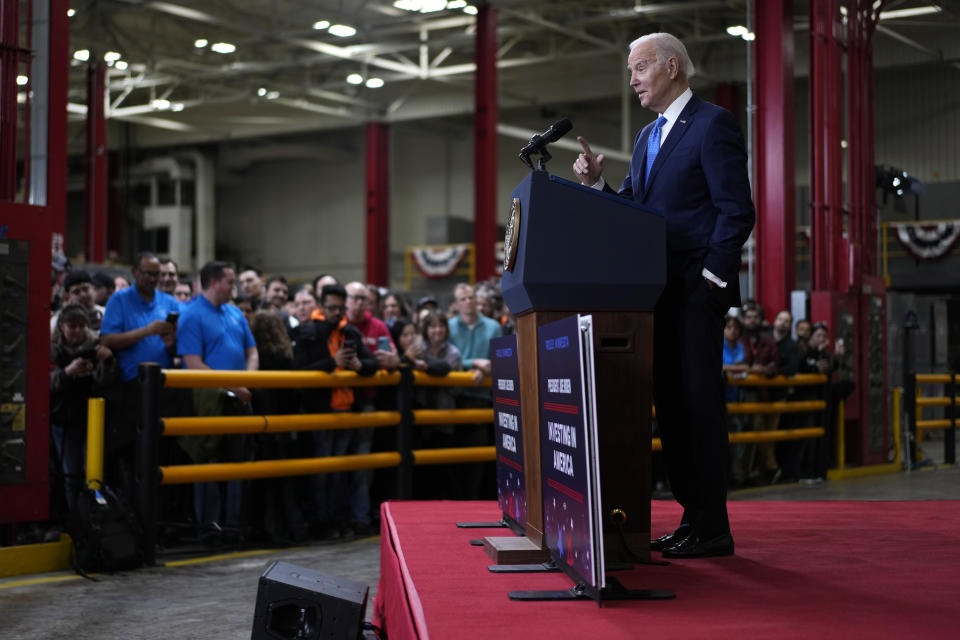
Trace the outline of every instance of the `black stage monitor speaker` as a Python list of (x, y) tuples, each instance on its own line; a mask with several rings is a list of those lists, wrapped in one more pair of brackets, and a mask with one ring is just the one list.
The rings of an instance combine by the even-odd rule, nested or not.
[(308, 640), (361, 638), (369, 588), (364, 584), (279, 561), (271, 563), (260, 577), (251, 640)]

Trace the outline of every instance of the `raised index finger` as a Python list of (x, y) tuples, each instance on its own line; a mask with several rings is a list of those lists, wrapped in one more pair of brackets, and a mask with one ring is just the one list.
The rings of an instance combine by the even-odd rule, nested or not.
[(592, 155), (592, 152), (588, 142), (584, 137), (578, 135), (577, 139), (580, 143), (582, 147), (584, 153), (587, 154)]

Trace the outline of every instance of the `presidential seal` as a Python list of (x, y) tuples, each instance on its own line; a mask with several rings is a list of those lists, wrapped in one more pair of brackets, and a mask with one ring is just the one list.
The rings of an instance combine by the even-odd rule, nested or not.
[(512, 271), (515, 265), (518, 246), (521, 211), (521, 202), (519, 198), (513, 198), (511, 205), (511, 212), (505, 232), (504, 247), (504, 271)]

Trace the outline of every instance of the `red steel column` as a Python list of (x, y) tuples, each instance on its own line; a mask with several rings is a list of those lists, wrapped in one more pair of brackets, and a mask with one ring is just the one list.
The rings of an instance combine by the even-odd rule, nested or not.
[(826, 149), (825, 178), (827, 213), (829, 220), (829, 232), (831, 291), (845, 291), (849, 289), (848, 261), (846, 249), (843, 239), (843, 160), (841, 143), (843, 136), (843, 103), (844, 99), (841, 42), (842, 27), (840, 21), (839, 0), (827, 0), (829, 33), (825, 75), (827, 84), (824, 97), (826, 101), (824, 137), (824, 144)]
[(89, 63), (87, 80), (86, 163), (86, 178), (84, 244), (85, 257), (88, 262), (103, 262), (105, 258), (106, 230), (106, 200), (107, 182), (106, 159), (106, 128), (104, 104), (106, 67), (101, 61)]
[(475, 248), (475, 277), (477, 281), (494, 276), (496, 266), (495, 247), (497, 231), (497, 127), (498, 120), (496, 51), (497, 47), (497, 13), (495, 8), (485, 3), (479, 7), (476, 25), (475, 55), (476, 65), (475, 81), (474, 154), (475, 190), (474, 242)]
[(846, 0), (847, 16), (847, 36), (846, 43), (847, 65), (847, 134), (848, 182), (848, 207), (849, 215), (848, 236), (852, 260), (851, 271), (851, 280), (858, 280), (862, 270), (863, 250), (868, 239), (864, 235), (863, 221), (864, 215), (862, 191), (864, 187), (863, 144), (862, 138), (864, 114), (862, 75), (862, 34), (859, 7), (859, 0)]
[(724, 82), (716, 84), (714, 99), (715, 104), (731, 112), (738, 120), (741, 116), (741, 110), (739, 98), (736, 85), (731, 82)]
[(768, 311), (768, 317), (788, 306), (790, 291), (796, 286), (794, 133), (793, 112), (794, 52), (792, 18), (792, 0), (771, 0), (754, 4), (755, 44), (755, 82), (757, 102), (754, 160), (755, 171), (754, 192), (757, 209), (756, 240), (757, 298)]
[(23, 54), (20, 48), (19, 37), (19, 12), (20, 2), (16, 0), (0, 0), (0, 200), (14, 201), (16, 196), (17, 115), (18, 111), (17, 99), (18, 87), (16, 80), (18, 73), (18, 62)]
[(366, 282), (382, 286), (389, 286), (389, 239), (390, 231), (389, 208), (389, 124), (373, 122), (366, 124)]
[(841, 48), (836, 36), (840, 33), (838, 0), (810, 0), (810, 48), (811, 54), (810, 95), (811, 131), (810, 136), (811, 190), (812, 260), (812, 290), (846, 291), (848, 287), (845, 252), (842, 241), (843, 215), (843, 178), (841, 140), (843, 133)]

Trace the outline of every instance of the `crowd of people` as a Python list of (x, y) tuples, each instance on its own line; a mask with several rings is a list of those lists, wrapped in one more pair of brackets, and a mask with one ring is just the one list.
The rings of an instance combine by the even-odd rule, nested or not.
[[(86, 399), (94, 395), (107, 398), (106, 481), (126, 496), (133, 496), (139, 404), (138, 366), (144, 362), (189, 369), (354, 371), (361, 376), (407, 368), (441, 376), (453, 371), (473, 372), (474, 388), (424, 387), (415, 389), (415, 408), (490, 408), (491, 392), (480, 384), (490, 375), (489, 344), (492, 338), (514, 332), (514, 323), (494, 282), (455, 285), (450, 306), (443, 309), (432, 295), (413, 300), (403, 293), (360, 282), (342, 283), (328, 273), (293, 287), (283, 275), (266, 276), (255, 266), (210, 262), (196, 274), (197, 289), (181, 275), (175, 262), (144, 253), (137, 257), (129, 280), (73, 269), (56, 279), (53, 293), (51, 395), (52, 465), (55, 470), (54, 511), (62, 515), (72, 509), (83, 478)], [(197, 484), (188, 492), (165, 488), (164, 517), (194, 525), (202, 542), (213, 545), (230, 538), (261, 534), (273, 541), (338, 538), (369, 533), (375, 528), (376, 501), (392, 497), (392, 474), (354, 471), (253, 483), (241, 481)], [(826, 324), (793, 319), (789, 311), (779, 311), (770, 325), (759, 305), (750, 301), (725, 319), (722, 368), (729, 379), (750, 374), (769, 376), (832, 371), (837, 367)], [(353, 388), (284, 390), (235, 388), (224, 389), (164, 390), (160, 405), (165, 416), (367, 412), (397, 408), (396, 388)], [(389, 430), (359, 428), (265, 435), (162, 438), (161, 458), (167, 464), (349, 455), (396, 449)], [(731, 486), (735, 487), (818, 478), (820, 464), (812, 440), (731, 446)], [(413, 495), (422, 498), (492, 498), (489, 464), (417, 468)], [(491, 425), (442, 425), (417, 429), (414, 448), (492, 445)], [(727, 385), (726, 402), (757, 402), (822, 398), (819, 387), (746, 387)], [(814, 426), (820, 414), (728, 415), (731, 432)]]
[[(129, 282), (76, 268), (55, 273), (53, 293), (51, 395), (52, 417), (53, 512), (63, 517), (74, 507), (75, 497), (82, 486), (87, 397), (100, 396), (108, 400), (104, 481), (123, 496), (134, 496), (136, 444), (140, 407), (138, 365), (147, 362), (186, 369), (355, 371), (360, 377), (407, 367), (440, 377), (454, 371), (472, 372), (471, 388), (429, 387), (415, 389), (414, 408), (476, 408), (492, 406), (490, 390), (481, 384), (490, 374), (489, 341), (514, 329), (495, 283), (456, 284), (449, 308), (441, 308), (434, 296), (423, 296), (414, 304), (403, 294), (360, 282), (342, 283), (328, 273), (293, 287), (283, 275), (266, 276), (255, 266), (210, 262), (195, 275), (196, 289), (172, 261), (145, 252), (136, 257)], [(339, 539), (374, 531), (377, 501), (393, 496), (393, 473), (361, 470), (258, 482), (197, 483), (190, 491), (163, 488), (161, 519), (170, 521), (171, 536), (188, 523), (207, 546), (260, 536), (273, 542)], [(265, 389), (232, 388), (218, 389), (163, 389), (159, 404), (162, 417), (358, 412), (397, 409), (397, 388)], [(388, 429), (355, 428), (246, 436), (191, 436), (161, 439), (161, 465), (349, 455), (397, 449)], [(492, 465), (475, 463), (415, 471), (415, 497), (464, 499), (495, 496)], [(418, 427), (413, 448), (492, 445), (491, 424)]]
[[(753, 301), (747, 301), (744, 306), (726, 317), (723, 335), (723, 369), (729, 379), (755, 374), (771, 377), (778, 375), (789, 376), (800, 373), (832, 373), (838, 364), (831, 348), (828, 324), (801, 319), (794, 323), (791, 311), (779, 310), (772, 324), (765, 321), (763, 308)], [(801, 481), (817, 481), (821, 479), (821, 463), (811, 440), (791, 440), (778, 443), (736, 444), (731, 447), (730, 481), (733, 487)], [(728, 415), (729, 432), (776, 430), (822, 425), (823, 415), (814, 413), (784, 414), (765, 414)], [(823, 399), (825, 394), (823, 387), (750, 387), (727, 384), (726, 402), (761, 402)], [(843, 352), (843, 344), (839, 341), (835, 346), (838, 355)]]

